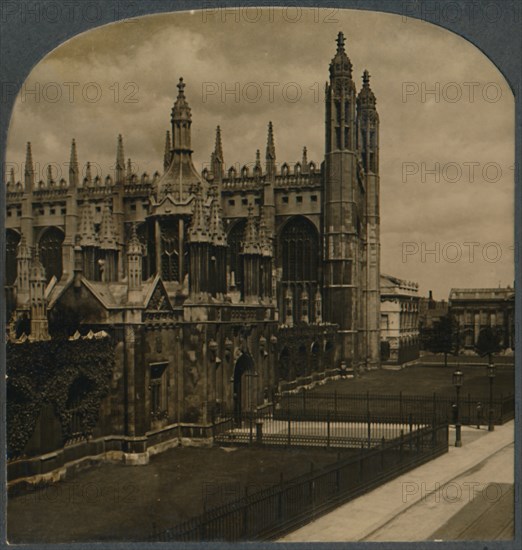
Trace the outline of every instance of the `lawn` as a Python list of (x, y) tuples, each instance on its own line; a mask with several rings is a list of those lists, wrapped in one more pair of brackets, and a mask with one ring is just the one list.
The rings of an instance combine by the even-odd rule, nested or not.
[[(434, 392), (441, 396), (451, 397), (455, 395), (455, 389), (452, 383), (452, 374), (457, 369), (453, 365), (448, 367), (438, 366), (417, 365), (407, 367), (401, 370), (376, 370), (363, 373), (360, 377), (330, 381), (309, 391), (313, 393), (328, 393), (336, 391), (343, 394), (352, 393), (364, 393), (368, 391), (372, 394), (398, 394), (402, 391), (403, 395), (433, 395)], [(464, 365), (460, 364), (459, 368), (464, 374), (461, 392), (463, 396), (469, 394), (473, 397), (486, 398), (489, 394), (489, 380), (487, 376), (486, 367)], [(514, 394), (514, 366), (497, 366), (493, 389), (495, 396)]]
[[(154, 531), (166, 529), (203, 512), (205, 507), (210, 508), (243, 496), (245, 491), (252, 492), (280, 483), (282, 477), (287, 480), (308, 472), (312, 464), (315, 470), (337, 461), (337, 452), (324, 450), (295, 450), (240, 448), (203, 448), (186, 447), (173, 449), (152, 458), (148, 466), (123, 466), (119, 464), (104, 464), (76, 474), (68, 480), (31, 493), (10, 498), (8, 502), (8, 539), (10, 543), (51, 543), (80, 541), (143, 540)], [(343, 451), (340, 457), (344, 458), (356, 451)]]

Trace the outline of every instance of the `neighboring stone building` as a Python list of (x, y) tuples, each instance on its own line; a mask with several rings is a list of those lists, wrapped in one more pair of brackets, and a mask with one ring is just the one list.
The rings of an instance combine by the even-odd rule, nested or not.
[(383, 362), (388, 364), (399, 365), (419, 358), (419, 307), (418, 284), (413, 282), (407, 281), (388, 275), (382, 274), (380, 279), (381, 305), (381, 335), (382, 357)]
[(514, 321), (515, 295), (514, 288), (509, 287), (505, 288), (459, 289), (451, 289), (449, 297), (449, 312), (458, 320), (461, 345), (466, 349), (473, 349), (478, 340), (480, 332), (483, 328), (490, 326), (495, 328), (500, 332), (501, 345), (503, 349), (514, 349), (515, 343)]
[(434, 300), (432, 291), (430, 289), (428, 297), (420, 297), (419, 302), (419, 322), (421, 329), (424, 328), (428, 329), (433, 328), (434, 324), (444, 317), (448, 314), (448, 302), (445, 300)]
[(221, 410), (247, 411), (261, 404), (285, 382), (298, 384), (345, 363), (356, 370), (380, 367), (379, 296), (379, 120), (367, 70), (359, 94), (352, 78), (352, 65), (345, 52), (344, 37), (340, 32), (326, 90), (326, 155), (320, 163), (309, 161), (305, 147), (300, 161), (291, 165), (276, 162), (275, 129), (270, 121), (264, 163), (258, 149), (253, 167), (226, 168), (221, 130), (218, 126), (209, 168), (198, 174), (192, 160), (191, 115), (182, 78), (171, 116), (172, 133), (167, 131), (163, 170), (152, 175), (133, 173), (131, 159), (125, 160), (123, 136), (117, 138), (115, 173), (94, 175), (88, 162), (81, 169), (76, 141), (71, 142), (69, 180), (56, 181), (49, 165), (46, 181), (36, 181), (31, 142), (27, 146), (24, 182), (16, 182), (12, 172), (7, 183), (6, 292), (13, 339), (30, 330), (30, 337), (40, 339), (60, 330), (104, 330), (116, 341), (116, 366), (111, 397), (102, 409), (110, 416), (113, 433), (135, 436), (154, 430), (168, 430), (178, 422), (205, 424)]

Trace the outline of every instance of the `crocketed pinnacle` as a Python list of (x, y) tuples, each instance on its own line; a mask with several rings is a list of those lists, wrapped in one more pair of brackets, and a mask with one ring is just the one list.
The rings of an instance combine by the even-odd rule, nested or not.
[(25, 181), (25, 191), (30, 192), (34, 184), (34, 167), (33, 162), (31, 142), (27, 142), (26, 150), (25, 171), (24, 169)]
[(358, 108), (375, 109), (376, 101), (375, 95), (371, 89), (370, 84), (370, 76), (369, 71), (365, 70), (362, 77), (363, 85), (358, 95), (357, 100), (357, 104)]
[(260, 215), (259, 228), (259, 240), (261, 252), (263, 256), (270, 257), (273, 255), (273, 247), (265, 217), (263, 210)]
[(198, 182), (195, 190), (194, 207), (191, 224), (188, 231), (188, 238), (189, 242), (193, 243), (200, 242), (198, 243), (209, 242), (210, 239), (205, 212), (204, 202), (202, 194), (201, 184)]
[(137, 234), (136, 223), (132, 223), (131, 228), (131, 232), (129, 240), (127, 244), (127, 255), (143, 255), (143, 250)]
[(351, 78), (352, 72), (352, 64), (345, 51), (345, 38), (343, 32), (339, 32), (337, 39), (337, 50), (335, 55), (330, 64), (330, 75), (332, 78), (345, 76)]
[(259, 237), (257, 225), (253, 213), (253, 208), (251, 204), (248, 209), (248, 216), (245, 231), (245, 238), (242, 249), (242, 254), (256, 255), (261, 255), (261, 250), (259, 242)]
[(275, 149), (274, 136), (273, 125), (270, 120), (268, 127), (268, 132), (266, 152), (266, 161), (270, 160), (275, 161), (276, 157)]
[(223, 150), (222, 145), (221, 130), (219, 124), (216, 129), (215, 147), (214, 152), (214, 158), (220, 162), (222, 165), (223, 163)]
[(210, 233), (211, 241), (214, 246), (226, 246), (227, 244), (226, 234), (224, 229), (220, 199), (217, 190), (217, 186), (212, 186), (211, 193), (212, 200), (210, 210)]
[(85, 201), (81, 207), (80, 216), (79, 232), (81, 239), (80, 244), (85, 247), (94, 247), (98, 246), (98, 238), (95, 229), (93, 212), (91, 203)]
[(100, 227), (100, 237), (99, 235), (100, 248), (106, 250), (117, 250), (118, 247), (116, 231), (116, 227), (113, 215), (108, 202), (105, 202), (102, 213), (102, 217)]
[(34, 246), (31, 262), (30, 273), (30, 282), (36, 282), (45, 283), (46, 279), (45, 269), (40, 259), (39, 249), (38, 246)]
[(186, 99), (184, 91), (186, 85), (183, 81), (181, 76), (177, 85), (178, 90), (178, 94), (172, 110), (172, 121), (181, 121), (185, 120), (189, 121), (191, 118), (191, 110), (189, 105)]

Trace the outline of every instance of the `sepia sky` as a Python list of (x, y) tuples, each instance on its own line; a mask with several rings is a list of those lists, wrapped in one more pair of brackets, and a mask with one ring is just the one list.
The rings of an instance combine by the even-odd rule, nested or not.
[(362, 70), (369, 69), (381, 122), (380, 140), (382, 272), (419, 282), (422, 295), (433, 289), (436, 299), (447, 299), (451, 287), (491, 287), (513, 284), (514, 100), (507, 83), (492, 63), (469, 42), (434, 25), (394, 15), (352, 10), (242, 10), (244, 11), (156, 15), (105, 26), (73, 38), (48, 55), (34, 68), (16, 103), (9, 134), (7, 155), (8, 167), (14, 166), (17, 179), (22, 179), (26, 141), (32, 141), (34, 160), (42, 178), (48, 163), (60, 168), (66, 180), (71, 138), (76, 138), (81, 164), (91, 160), (94, 172), (112, 173), (118, 132), (124, 135), (125, 153), (139, 173), (162, 171), (164, 142), (179, 77), (183, 75), (193, 116), (192, 135), (195, 165), (200, 170), (208, 163), (217, 124), (221, 125), (226, 166), (253, 163), (257, 147), (264, 154), (268, 121), (273, 120), (278, 163), (299, 161), (303, 145), (307, 145), (309, 160), (322, 161), (324, 152), (324, 86), (338, 31), (346, 33), (346, 50), (353, 64), (355, 85), (360, 88)]

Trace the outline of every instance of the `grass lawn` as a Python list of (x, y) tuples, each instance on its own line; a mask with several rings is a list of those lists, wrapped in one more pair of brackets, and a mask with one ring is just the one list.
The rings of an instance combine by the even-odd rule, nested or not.
[[(119, 464), (104, 464), (76, 474), (68, 480), (31, 493), (10, 498), (8, 502), (8, 539), (10, 543), (51, 543), (80, 541), (143, 540), (155, 530), (163, 530), (203, 512), (205, 507), (213, 507), (243, 496), (246, 490), (253, 492), (281, 482), (281, 475), (288, 480), (308, 472), (313, 464), (315, 470), (337, 461), (337, 452), (318, 449), (297, 450), (241, 448), (196, 448), (187, 447), (173, 449), (152, 458), (148, 466), (123, 466)], [(345, 458), (355, 451), (343, 451), (340, 457)]]
[[(454, 397), (455, 389), (452, 384), (452, 373), (457, 369), (453, 366), (444, 367), (440, 366), (414, 365), (397, 371), (387, 370), (377, 370), (364, 373), (359, 377), (352, 379), (343, 379), (330, 381), (309, 391), (311, 393), (328, 393), (336, 391), (340, 393), (364, 393), (368, 391), (374, 394), (398, 394), (402, 391), (403, 395), (431, 395), (435, 392), (441, 396)], [(458, 366), (464, 375), (461, 395), (465, 396), (469, 393), (473, 397), (483, 399), (489, 397), (489, 381), (485, 367), (462, 365)], [(493, 389), (495, 396), (514, 394), (514, 366), (497, 366)]]

